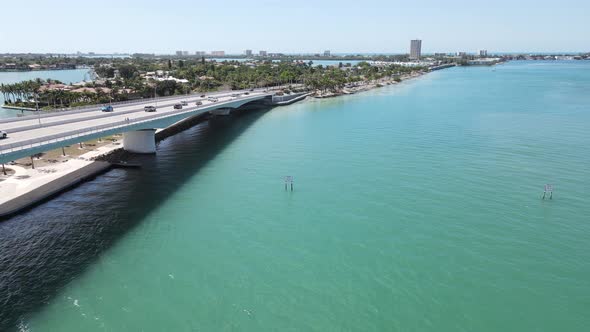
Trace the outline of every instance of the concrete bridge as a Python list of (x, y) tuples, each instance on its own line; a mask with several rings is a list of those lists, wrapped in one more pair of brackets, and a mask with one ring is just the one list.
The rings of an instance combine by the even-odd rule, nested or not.
[[(0, 163), (5, 163), (28, 156), (69, 145), (118, 133), (123, 133), (123, 148), (128, 151), (138, 153), (152, 153), (156, 152), (155, 141), (155, 130), (161, 128), (165, 128), (184, 119), (209, 112), (216, 114), (226, 114), (231, 110), (247, 104), (266, 99), (272, 100), (273, 92), (258, 90), (249, 92), (241, 91), (210, 94), (203, 98), (197, 95), (188, 95), (146, 100), (141, 100), (114, 106), (114, 112), (101, 112), (99, 105), (76, 110), (6, 119), (0, 119), (0, 130), (8, 132), (8, 138), (0, 140)], [(144, 106), (156, 106), (157, 103), (157, 112), (144, 112)], [(174, 109), (174, 105), (186, 100), (189, 104), (181, 109)]]

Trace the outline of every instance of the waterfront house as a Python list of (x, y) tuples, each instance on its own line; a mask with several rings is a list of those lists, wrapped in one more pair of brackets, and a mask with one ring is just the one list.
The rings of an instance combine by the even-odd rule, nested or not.
[(48, 84), (42, 85), (39, 89), (40, 92), (53, 91), (69, 91), (73, 89), (73, 87), (69, 85), (52, 83), (53, 84)]

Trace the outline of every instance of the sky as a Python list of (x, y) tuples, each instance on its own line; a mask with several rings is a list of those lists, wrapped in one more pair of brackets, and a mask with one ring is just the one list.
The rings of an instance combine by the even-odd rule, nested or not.
[(7, 1), (1, 6), (0, 53), (32, 52), (73, 53), (77, 51), (104, 53), (132, 53), (139, 52), (165, 54), (178, 50), (201, 51), (224, 50), (228, 53), (238, 54), (247, 49), (286, 53), (319, 53), (329, 49), (334, 53), (409, 53), (410, 39), (422, 39), (422, 53), (488, 50), (492, 52), (557, 52), (561, 51), (590, 52), (590, 1), (572, 0), (495, 0), (491, 1), (439, 0), (402, 1), (392, 0), (335, 1), (331, 0), (261, 0), (257, 1), (221, 0), (208, 1), (194, 0), (102, 0), (98, 1), (48, 0)]

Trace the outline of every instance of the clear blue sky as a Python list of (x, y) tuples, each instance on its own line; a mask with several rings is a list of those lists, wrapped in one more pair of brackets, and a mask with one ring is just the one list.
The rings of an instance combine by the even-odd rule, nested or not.
[(176, 50), (198, 51), (224, 50), (233, 53), (240, 53), (246, 49), (258, 50), (263, 49), (272, 52), (320, 52), (328, 48), (334, 52), (375, 52), (398, 53), (408, 52), (410, 38), (423, 39), (423, 52), (475, 51), (479, 49), (487, 49), (493, 52), (528, 51), (590, 51), (590, 1), (559, 0), (493, 0), (489, 1), (443, 0), (400, 1), (394, 0), (337, 1), (331, 0), (271, 0), (249, 1), (227, 0), (206, 1), (174, 0), (159, 1), (151, 0), (53, 1), (43, 0), (9, 1), (1, 6), (0, 52), (141, 52), (170, 53)]

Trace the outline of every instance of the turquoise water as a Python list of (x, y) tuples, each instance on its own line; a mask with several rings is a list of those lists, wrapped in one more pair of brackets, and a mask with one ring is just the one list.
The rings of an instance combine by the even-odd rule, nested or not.
[[(140, 173), (114, 171), (24, 215), (15, 225), (31, 222), (35, 230), (58, 214), (72, 216), (50, 231), (56, 239), (43, 246), (43, 252), (55, 250), (53, 266), (66, 263), (86, 266), (40, 308), (21, 320), (22, 328), (31, 331), (581, 331), (590, 327), (590, 203), (590, 134), (590, 62), (514, 62), (496, 67), (456, 68), (431, 73), (418, 79), (366, 93), (326, 100), (313, 100), (233, 119), (228, 128), (206, 124), (161, 142), (158, 153)], [(73, 246), (85, 245), (106, 232), (121, 236), (87, 264), (72, 258), (67, 249), (56, 251), (54, 243), (70, 238), (74, 228), (88, 238), (71, 240)], [(539, 199), (546, 182), (555, 185), (554, 200)], [(283, 191), (283, 175), (295, 176), (295, 192)], [(219, 137), (202, 136), (206, 129), (232, 139), (221, 145)], [(126, 191), (128, 199), (101, 204)], [(23, 241), (35, 241), (38, 237), (23, 236)], [(135, 218), (132, 228), (121, 226)]]
[[(53, 79), (61, 81), (67, 84), (79, 82), (85, 79), (88, 80), (88, 75), (89, 70), (85, 69), (76, 69), (72, 70), (62, 70), (40, 71), (16, 72), (0, 72), (0, 83), (7, 84), (29, 80), (33, 80), (37, 78), (46, 79)], [(1, 107), (4, 103), (4, 99), (2, 94), (0, 94), (0, 118), (13, 117), (22, 112), (18, 110), (6, 109)]]

